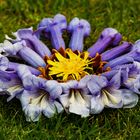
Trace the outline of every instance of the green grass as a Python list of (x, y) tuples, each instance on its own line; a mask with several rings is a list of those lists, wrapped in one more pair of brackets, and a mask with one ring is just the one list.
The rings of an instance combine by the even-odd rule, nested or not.
[[(88, 117), (89, 118), (81, 118), (73, 114), (68, 115), (64, 113), (57, 115), (50, 119), (48, 119), (42, 116), (39, 122), (35, 123), (30, 123), (26, 122), (19, 101), (15, 99), (8, 103), (6, 101), (6, 97), (1, 96), (0, 101), (0, 140), (20, 140), (24, 139), (28, 140), (44, 140), (65, 139), (72, 140), (112, 140), (131, 140), (140, 139), (140, 102), (136, 107), (132, 109), (105, 109), (101, 114)], [(44, 17), (51, 17), (58, 13), (65, 14), (69, 22), (73, 17), (77, 16), (80, 18), (85, 18), (90, 22), (92, 29), (90, 36), (86, 39), (85, 44), (86, 48), (90, 47), (97, 39), (101, 31), (106, 27), (113, 27), (117, 29), (123, 35), (125, 40), (133, 42), (140, 38), (140, 0), (73, 0), (25, 0), (0, 0), (0, 42), (3, 42), (5, 34), (11, 35), (12, 30), (13, 32), (20, 28), (33, 26), (35, 29), (39, 21)], [(68, 39), (65, 38), (68, 45)]]

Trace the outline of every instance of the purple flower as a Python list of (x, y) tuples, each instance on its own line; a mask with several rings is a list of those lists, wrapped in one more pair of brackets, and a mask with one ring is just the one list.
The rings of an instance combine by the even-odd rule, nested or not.
[(58, 15), (54, 16), (54, 18), (45, 18), (40, 22), (38, 26), (38, 31), (37, 29), (36, 34), (40, 36), (41, 33), (44, 32), (45, 36), (46, 37), (51, 39), (52, 44), (54, 48), (58, 50), (59, 49), (62, 47), (63, 48), (65, 48), (65, 43), (62, 37), (63, 30), (64, 31), (67, 27), (67, 22), (65, 16), (60, 14), (56, 14)]
[(13, 44), (10, 42), (6, 40), (5, 41), (3, 44), (3, 50), (11, 55), (18, 55), (22, 58), (27, 62), (33, 66), (36, 67), (42, 66), (45, 67), (46, 65), (43, 59), (35, 52), (31, 49), (26, 46), (26, 42), (24, 41), (18, 42)]
[(16, 37), (16, 40), (10, 39), (12, 38), (7, 37), (8, 41), (9, 39), (11, 40), (15, 43), (19, 41), (23, 41), (24, 40), (26, 42), (27, 46), (28, 47), (34, 50), (42, 57), (46, 56), (46, 55), (50, 56), (51, 54), (50, 50), (48, 48), (45, 44), (36, 37), (36, 35), (34, 35), (32, 28), (27, 28), (23, 29), (20, 29), (16, 32), (12, 34)]
[(109, 61), (119, 56), (124, 54), (125, 53), (129, 52), (131, 50), (132, 46), (132, 44), (127, 42), (123, 42), (123, 44), (121, 44), (121, 45), (114, 48), (110, 50), (106, 51), (105, 52), (101, 54), (103, 62), (104, 61)]
[(9, 101), (13, 98), (19, 94), (23, 91), (23, 88), (22, 83), (15, 71), (4, 71), (0, 70), (0, 78), (1, 76), (0, 81), (0, 89), (1, 93), (0, 94), (7, 94), (11, 96), (6, 100)]
[[(81, 88), (83, 87), (79, 85), (78, 81), (74, 80), (70, 80), (72, 81), (69, 81), (65, 83), (61, 83), (61, 88), (62, 86), (63, 93), (60, 97), (60, 101), (67, 112), (72, 113), (73, 113), (83, 116), (81, 117), (85, 117), (89, 116), (90, 112), (90, 101), (91, 95), (87, 94), (89, 93), (88, 89), (84, 88)], [(85, 84), (84, 82), (83, 84)]]
[(121, 69), (123, 70), (122, 75), (123, 82), (122, 80), (123, 87), (124, 86), (135, 93), (140, 94), (140, 90), (139, 92), (140, 86), (140, 63), (135, 61), (133, 63), (128, 65), (127, 63), (127, 65), (119, 66), (113, 69)]
[(41, 78), (35, 76), (31, 74), (27, 67), (23, 66), (19, 66), (17, 72), (18, 72), (18, 76), (21, 78), (24, 89), (22, 93), (23, 94), (18, 95), (17, 97), (21, 102), (24, 113), (25, 111), (26, 120), (29, 121), (38, 121), (39, 118), (42, 112), (46, 117), (51, 118), (54, 114), (58, 112), (59, 114), (63, 109), (62, 105), (56, 100), (60, 97), (60, 96), (62, 92), (62, 89), (60, 85), (59, 85), (57, 81), (51, 80), (48, 81)]
[(116, 29), (110, 28), (105, 28), (102, 32), (99, 38), (95, 44), (91, 47), (88, 49), (88, 53), (89, 52), (91, 57), (93, 57), (97, 54), (95, 53), (101, 53), (110, 45), (115, 44), (113, 45), (118, 45), (121, 40), (122, 37), (121, 36)]
[(73, 50), (71, 51), (75, 51), (77, 50), (81, 52), (83, 51), (83, 43), (84, 37), (89, 36), (91, 28), (90, 29), (90, 24), (88, 23), (89, 22), (83, 19), (79, 20), (78, 18), (75, 18), (69, 23), (68, 30), (72, 35), (69, 47)]
[(138, 40), (132, 47), (130, 52), (129, 52), (125, 54), (110, 61), (106, 64), (104, 68), (109, 67), (113, 68), (114, 67), (118, 65), (120, 65), (132, 63), (135, 61), (136, 61), (140, 62), (140, 56), (139, 58), (140, 52), (140, 43)]
[(103, 76), (95, 76), (97, 75), (90, 76), (86, 76), (82, 79), (84, 83), (86, 82), (89, 90), (92, 95), (91, 102), (91, 114), (97, 114), (101, 112), (104, 108), (104, 107), (119, 108), (123, 107), (126, 108), (132, 107), (136, 105), (138, 101), (138, 96), (134, 94), (129, 90), (120, 88), (121, 84), (121, 71), (119, 71), (110, 79), (112, 80), (108, 80), (107, 77)]

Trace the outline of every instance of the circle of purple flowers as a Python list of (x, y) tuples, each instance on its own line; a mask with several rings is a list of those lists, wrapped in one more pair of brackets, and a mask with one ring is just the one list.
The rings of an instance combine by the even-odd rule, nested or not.
[(133, 44), (126, 41), (122, 41), (122, 36), (116, 29), (110, 28), (105, 28), (101, 33), (98, 39), (86, 52), (88, 52), (90, 58), (95, 58), (99, 53), (101, 61), (108, 62), (103, 65), (103, 70), (110, 67), (110, 71), (104, 71), (99, 74), (93, 73), (82, 76), (79, 80), (75, 79), (70, 79), (60, 82), (56, 78), (48, 79), (39, 76), (42, 72), (37, 68), (46, 68), (47, 64), (44, 59), (45, 56), (50, 57), (52, 56), (52, 49), (49, 49), (41, 40), (42, 37), (50, 41), (53, 47), (57, 52), (61, 49), (66, 50), (65, 42), (62, 35), (66, 30), (71, 36), (69, 46), (69, 51), (83, 53), (84, 43), (84, 38), (90, 35), (91, 27), (87, 20), (76, 18), (78, 17), (73, 18), (67, 26), (66, 16), (58, 14), (51, 18), (44, 18), (39, 24), (36, 31), (31, 28), (20, 29), (14, 33), (15, 39), (13, 39), (6, 35), (6, 40), (2, 43), (0, 43), (0, 93), (2, 95), (8, 94), (9, 96), (7, 100), (9, 101), (15, 97), (20, 100), (27, 121), (38, 121), (42, 113), (49, 118), (58, 113), (65, 111), (68, 113), (73, 113), (85, 117), (102, 112), (104, 108), (132, 108), (137, 104), (140, 85), (140, 41), (138, 40)]

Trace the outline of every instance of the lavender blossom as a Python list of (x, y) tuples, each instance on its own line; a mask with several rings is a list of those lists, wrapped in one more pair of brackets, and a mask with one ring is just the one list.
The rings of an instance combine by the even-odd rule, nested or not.
[(31, 48), (37, 52), (40, 56), (44, 58), (46, 55), (49, 56), (51, 55), (51, 53), (47, 46), (34, 35), (32, 28), (24, 28), (26, 29), (21, 29), (14, 33), (13, 33), (17, 39), (16, 41), (15, 39), (15, 42), (24, 40), (29, 48)]
[(110, 62), (106, 64), (104, 68), (109, 67), (113, 68), (114, 67), (118, 65), (126, 64), (133, 63), (133, 61), (137, 61), (140, 62), (140, 56), (139, 58), (140, 52), (140, 43), (138, 42), (136, 42), (132, 47), (130, 52), (126, 53), (125, 55), (118, 57), (110, 61), (108, 61)]
[(139, 92), (140, 88), (140, 63), (136, 61), (132, 62), (134, 63), (127, 65), (129, 64), (120, 66), (113, 68), (116, 69), (121, 69), (123, 70), (122, 75), (122, 80), (123, 78), (122, 85), (135, 93), (140, 94), (140, 90)]
[(121, 83), (121, 71), (119, 71), (111, 78), (112, 79), (108, 81), (106, 77), (104, 76), (95, 76), (97, 75), (90, 76), (86, 76), (82, 79), (81, 80), (82, 82), (86, 82), (89, 90), (92, 95), (91, 102), (91, 114), (96, 114), (100, 113), (103, 109), (104, 107), (119, 108), (123, 107), (126, 108), (132, 107), (136, 105), (138, 101), (138, 96), (134, 94), (134, 93), (129, 90), (125, 89), (121, 89), (120, 87)]
[(91, 28), (90, 29), (90, 24), (88, 23), (89, 22), (83, 19), (79, 20), (78, 18), (75, 18), (69, 23), (68, 30), (72, 35), (69, 47), (74, 51), (77, 50), (81, 52), (82, 52), (83, 48), (83, 43), (84, 37), (89, 36)]
[(17, 55), (17, 54), (21, 56), (21, 58), (22, 58), (27, 62), (33, 66), (36, 67), (43, 66), (44, 68), (46, 64), (45, 63), (43, 59), (35, 52), (31, 49), (27, 47), (26, 46), (26, 42), (24, 41), (18, 42), (14, 44), (10, 43), (9, 41), (5, 40), (3, 46), (3, 50), (12, 55)]
[(114, 45), (118, 45), (119, 41), (120, 43), (121, 37), (120, 33), (118, 33), (118, 31), (112, 28), (107, 28), (103, 30), (99, 38), (96, 43), (89, 48), (88, 51), (89, 52), (91, 57), (93, 57), (97, 54), (95, 53), (102, 53), (108, 46), (113, 44), (114, 42)]
[(90, 101), (91, 95), (88, 94), (88, 89), (84, 88), (81, 88), (83, 87), (79, 85), (78, 81), (74, 80), (72, 80), (66, 83), (61, 83), (61, 88), (62, 86), (63, 93), (60, 97), (60, 101), (64, 107), (66, 111), (70, 113), (74, 113), (83, 116), (81, 117), (85, 117), (89, 116), (90, 112)]
[(46, 37), (51, 39), (52, 44), (54, 48), (58, 50), (62, 47), (63, 48), (65, 48), (65, 43), (62, 36), (63, 31), (67, 28), (67, 22), (65, 16), (60, 14), (58, 14), (53, 18), (45, 18), (39, 23), (37, 32), (35, 33), (40, 34), (43, 30), (45, 33), (45, 35)]
[(20, 78), (21, 78), (24, 88), (23, 92), (17, 97), (21, 102), (24, 113), (25, 111), (26, 120), (29, 121), (38, 121), (39, 118), (41, 114), (42, 113), (49, 118), (53, 116), (56, 113), (60, 113), (63, 109), (63, 108), (59, 102), (55, 99), (58, 99), (62, 92), (62, 88), (61, 87), (58, 83), (57, 81), (51, 80), (48, 81), (41, 78), (35, 76), (31, 74), (27, 67), (23, 66), (19, 66), (17, 71)]
[(123, 44), (121, 44), (121, 45), (114, 48), (110, 50), (106, 51), (105, 52), (101, 54), (103, 62), (104, 61), (109, 61), (116, 58), (117, 57), (125, 53), (128, 53), (132, 48), (132, 44), (128, 42), (123, 42)]

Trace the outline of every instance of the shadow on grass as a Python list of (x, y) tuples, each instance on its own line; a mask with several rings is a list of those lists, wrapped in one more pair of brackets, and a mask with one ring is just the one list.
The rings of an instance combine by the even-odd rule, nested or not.
[[(2, 138), (6, 138), (10, 136), (8, 134), (13, 135), (13, 139), (21, 136), (21, 138), (29, 138), (33, 137), (37, 135), (39, 140), (40, 139), (45, 138), (47, 134), (47, 138), (70, 139), (76, 139), (74, 138), (83, 139), (89, 139), (94, 137), (105, 138), (105, 137), (108, 139), (113, 137), (116, 138), (121, 135), (125, 135), (125, 137), (132, 134), (137, 127), (137, 130), (140, 126), (140, 113), (138, 116), (138, 111), (140, 112), (139, 107), (139, 103), (135, 108), (131, 109), (106, 109), (101, 113), (97, 115), (92, 115), (89, 117), (85, 118), (81, 118), (80, 116), (73, 114), (67, 114), (64, 112), (60, 114), (58, 114), (51, 118), (47, 118), (42, 115), (39, 121), (34, 123), (32, 122), (27, 122), (25, 121), (25, 117), (21, 107), (20, 103), (17, 99), (13, 99), (13, 100), (7, 103), (6, 99), (8, 98), (4, 96), (3, 95), (0, 99), (0, 126), (1, 124), (0, 133), (0, 137)], [(137, 114), (137, 116), (134, 115)]]

